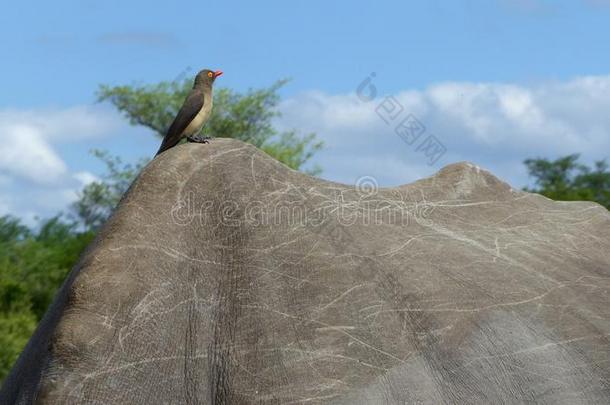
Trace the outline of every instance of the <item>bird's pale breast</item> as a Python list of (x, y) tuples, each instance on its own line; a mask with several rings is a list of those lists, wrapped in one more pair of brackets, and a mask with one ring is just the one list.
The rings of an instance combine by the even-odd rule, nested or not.
[(210, 115), (212, 108), (212, 98), (210, 97), (204, 104), (202, 108), (191, 122), (185, 129), (183, 132), (183, 135), (188, 136), (192, 136), (198, 134), (201, 130), (205, 123), (208, 119)]

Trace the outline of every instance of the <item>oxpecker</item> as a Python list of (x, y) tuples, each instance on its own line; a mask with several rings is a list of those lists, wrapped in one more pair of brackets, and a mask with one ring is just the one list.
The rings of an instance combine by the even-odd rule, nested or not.
[(174, 146), (179, 143), (182, 138), (186, 137), (189, 142), (208, 143), (210, 137), (204, 136), (197, 136), (209, 118), (212, 110), (213, 84), (216, 78), (222, 75), (223, 72), (219, 70), (215, 71), (206, 69), (201, 71), (196, 75), (193, 87), (167, 132), (157, 153), (157, 155)]

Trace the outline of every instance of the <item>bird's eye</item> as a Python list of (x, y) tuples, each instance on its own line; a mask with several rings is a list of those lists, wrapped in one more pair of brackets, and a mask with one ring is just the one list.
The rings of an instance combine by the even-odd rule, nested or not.
[(210, 77), (214, 76), (213, 75), (213, 73), (212, 72), (208, 72), (207, 76), (208, 75)]

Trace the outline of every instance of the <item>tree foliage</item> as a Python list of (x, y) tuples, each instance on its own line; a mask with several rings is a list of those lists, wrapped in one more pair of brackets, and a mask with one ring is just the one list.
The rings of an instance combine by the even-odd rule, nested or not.
[(100, 181), (95, 181), (85, 186), (79, 194), (79, 198), (72, 206), (72, 211), (76, 219), (80, 221), (84, 225), (86, 229), (97, 229), (105, 222), (133, 181), (142, 169), (148, 163), (148, 159), (142, 158), (134, 164), (123, 163), (122, 158), (115, 156), (111, 156), (107, 151), (97, 150), (93, 150), (92, 154), (103, 162), (106, 167), (106, 173)]
[[(213, 112), (203, 131), (209, 136), (235, 138), (254, 144), (293, 169), (302, 169), (304, 165), (322, 146), (322, 142), (316, 140), (315, 134), (300, 136), (295, 130), (281, 132), (274, 127), (274, 119), (280, 116), (277, 106), (280, 99), (277, 91), (288, 82), (281, 79), (268, 88), (252, 90), (242, 93), (226, 88), (215, 89)], [(111, 87), (106, 85), (101, 86), (98, 93), (98, 101), (108, 101), (127, 117), (132, 124), (145, 126), (162, 138), (192, 87), (191, 80), (181, 80), (140, 86), (132, 85)], [(315, 167), (307, 171), (314, 174), (319, 173), (320, 169)]]
[(18, 219), (8, 216), (0, 217), (0, 381), (5, 377), (48, 307), (56, 291), (63, 281), (83, 250), (93, 238), (93, 232), (79, 232), (76, 223), (63, 220), (58, 216), (42, 223), (38, 230), (34, 231), (20, 223)]
[[(221, 88), (215, 91), (213, 112), (205, 130), (208, 134), (218, 137), (230, 137), (239, 139), (253, 144), (293, 169), (302, 169), (312, 156), (322, 148), (322, 142), (316, 140), (316, 135), (312, 133), (300, 137), (296, 130), (284, 131), (277, 130), (272, 121), (280, 115), (276, 108), (279, 101), (278, 91), (287, 81), (281, 80), (267, 88), (248, 91), (244, 94), (225, 88)], [(134, 125), (144, 126), (152, 130), (153, 134), (163, 137), (192, 86), (189, 80), (176, 80), (141, 86), (130, 85), (113, 87), (105, 85), (100, 86), (97, 100), (110, 102)], [(91, 183), (85, 187), (72, 207), (73, 214), (88, 229), (97, 229), (110, 215), (129, 186), (148, 161), (145, 157), (133, 165), (124, 164), (120, 157), (110, 156), (106, 151), (94, 150), (93, 155), (102, 160), (107, 167), (107, 174), (99, 181)], [(305, 171), (311, 174), (317, 174), (321, 171), (319, 167), (314, 166)]]
[(570, 201), (582, 200), (598, 202), (610, 210), (610, 172), (606, 160), (597, 161), (592, 168), (578, 162), (579, 154), (573, 154), (553, 160), (538, 158), (525, 160), (529, 175), (534, 178), (535, 188), (525, 188), (526, 191), (538, 193), (555, 200)]

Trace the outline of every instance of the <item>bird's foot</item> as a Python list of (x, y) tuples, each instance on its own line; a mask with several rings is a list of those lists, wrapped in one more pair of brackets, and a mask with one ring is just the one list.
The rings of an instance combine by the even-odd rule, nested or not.
[(211, 138), (213, 137), (205, 136), (190, 136), (186, 138), (188, 142), (197, 143), (209, 143), (209, 140), (213, 139)]

